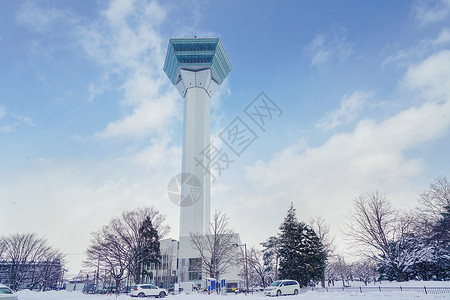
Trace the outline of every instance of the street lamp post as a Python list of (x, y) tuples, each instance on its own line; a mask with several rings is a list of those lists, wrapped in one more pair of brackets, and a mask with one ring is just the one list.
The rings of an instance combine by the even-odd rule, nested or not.
[(244, 247), (245, 255), (245, 265), (246, 283), (246, 295), (248, 294), (249, 290), (249, 282), (248, 275), (247, 252), (246, 243), (245, 243), (241, 245), (237, 244), (233, 244), (234, 247), (240, 247), (238, 246)]

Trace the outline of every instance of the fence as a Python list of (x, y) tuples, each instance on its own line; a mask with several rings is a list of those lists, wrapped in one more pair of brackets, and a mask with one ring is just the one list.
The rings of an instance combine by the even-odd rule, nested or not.
[(311, 291), (324, 292), (342, 291), (355, 292), (363, 293), (364, 292), (373, 292), (380, 291), (378, 292), (397, 291), (409, 291), (422, 292), (426, 294), (450, 294), (450, 287), (425, 287), (427, 286), (419, 287), (401, 287), (403, 286), (395, 287), (387, 287), (377, 286), (375, 287), (362, 286), (358, 287), (337, 287), (315, 288), (310, 288)]

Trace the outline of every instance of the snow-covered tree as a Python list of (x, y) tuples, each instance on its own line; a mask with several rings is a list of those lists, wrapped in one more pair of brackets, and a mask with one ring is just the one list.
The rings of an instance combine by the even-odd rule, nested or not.
[[(387, 258), (384, 254), (380, 254), (379, 264), (380, 268), (379, 269), (380, 273), (389, 280), (399, 280), (399, 274), (402, 276), (401, 279), (406, 280), (412, 279), (416, 277), (418, 269), (414, 268), (420, 264), (425, 265), (432, 263), (435, 258), (435, 252), (434, 248), (423, 240), (410, 233), (401, 237), (403, 238), (390, 242), (390, 246), (391, 250), (389, 252), (391, 257)], [(400, 268), (400, 272), (395, 267)]]
[(349, 222), (346, 224), (345, 233), (352, 244), (359, 247), (359, 253), (378, 262), (390, 268), (398, 281), (405, 281), (405, 272), (409, 267), (420, 252), (417, 248), (417, 252), (410, 252), (409, 242), (411, 229), (413, 224), (413, 218), (411, 214), (406, 214), (402, 216), (392, 207), (390, 202), (385, 195), (375, 192), (360, 195), (354, 202), (354, 207), (353, 211), (349, 213), (348, 218)]
[(420, 261), (415, 264), (411, 273), (414, 276), (424, 280), (436, 279), (440, 280), (445, 279), (450, 277), (450, 183), (444, 176), (438, 176), (428, 189), (420, 194), (419, 205), (417, 208), (417, 216), (414, 231), (416, 237), (421, 240), (422, 244), (426, 245), (432, 254), (432, 258), (425, 261)]
[(429, 280), (433, 279), (440, 280), (445, 280), (450, 278), (450, 205), (443, 208), (445, 210), (441, 213), (441, 217), (432, 228), (429, 236), (425, 238), (421, 237), (421, 242), (428, 250), (428, 259), (423, 259), (416, 262), (411, 272), (412, 276), (425, 280)]
[(314, 284), (322, 280), (324, 274), (326, 255), (322, 245), (318, 237), (312, 228), (304, 223), (298, 220), (292, 203), (282, 225), (281, 223), (279, 237), (280, 277), (284, 279), (296, 279), (302, 286), (306, 286)]

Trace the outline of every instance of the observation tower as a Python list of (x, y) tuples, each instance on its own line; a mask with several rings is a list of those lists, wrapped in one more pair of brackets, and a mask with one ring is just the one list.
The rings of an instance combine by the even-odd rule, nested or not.
[(164, 71), (184, 99), (184, 116), (182, 165), (180, 211), (180, 256), (189, 257), (182, 254), (182, 243), (189, 238), (190, 233), (207, 234), (210, 222), (210, 178), (208, 152), (208, 147), (210, 143), (210, 102), (211, 98), (230, 72), (232, 68), (221, 43), (218, 38), (177, 38), (170, 39), (164, 66)]

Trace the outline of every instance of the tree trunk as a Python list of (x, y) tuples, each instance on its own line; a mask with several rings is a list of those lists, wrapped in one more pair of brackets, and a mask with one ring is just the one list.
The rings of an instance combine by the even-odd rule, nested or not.
[(120, 281), (120, 279), (116, 279), (116, 295), (119, 295), (119, 289), (121, 279)]

